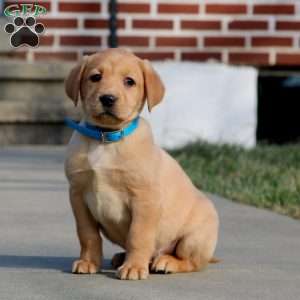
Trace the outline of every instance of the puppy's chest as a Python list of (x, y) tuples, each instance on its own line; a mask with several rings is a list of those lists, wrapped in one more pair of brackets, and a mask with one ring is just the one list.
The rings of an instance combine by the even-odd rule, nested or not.
[(118, 165), (118, 161), (115, 156), (113, 151), (104, 150), (102, 147), (98, 147), (89, 153), (88, 158), (91, 168), (91, 178), (85, 194), (85, 200), (92, 214), (96, 220), (100, 222), (103, 226), (107, 225), (124, 226), (124, 223), (129, 222), (129, 213), (128, 209), (129, 197), (124, 185), (123, 178), (122, 166)]
[(121, 193), (114, 191), (114, 189), (108, 186), (106, 186), (96, 190), (92, 189), (86, 192), (85, 196), (85, 200), (94, 218), (103, 225), (109, 225), (113, 224), (115, 225), (127, 223), (129, 220), (129, 216), (127, 202), (127, 196), (125, 193)]

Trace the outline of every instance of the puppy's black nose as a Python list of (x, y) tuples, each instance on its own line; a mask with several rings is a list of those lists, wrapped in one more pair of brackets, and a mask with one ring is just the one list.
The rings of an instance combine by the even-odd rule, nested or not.
[(99, 99), (102, 104), (104, 107), (108, 107), (108, 108), (112, 107), (115, 102), (117, 99), (118, 98), (113, 95), (107, 94), (100, 96)]

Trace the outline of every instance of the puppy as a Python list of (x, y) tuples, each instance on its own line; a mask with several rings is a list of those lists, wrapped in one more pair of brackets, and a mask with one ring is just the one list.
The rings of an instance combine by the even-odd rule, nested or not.
[[(96, 273), (101, 266), (102, 250), (102, 235), (125, 249), (126, 253), (119, 253), (115, 255), (112, 262), (117, 269), (117, 278), (131, 280), (146, 279), (149, 273), (149, 266), (152, 271), (165, 273), (188, 272), (200, 270), (213, 260), (213, 254), (216, 246), (218, 234), (218, 215), (211, 201), (198, 191), (176, 161), (154, 143), (149, 123), (140, 117), (135, 130), (117, 141), (105, 142), (91, 138), (75, 130), (68, 146), (65, 164), (65, 171), (70, 185), (69, 194), (81, 247), (80, 258), (74, 262), (72, 272), (77, 273)], [(82, 127), (86, 122), (107, 133), (118, 131), (129, 126), (138, 117), (146, 101), (149, 111), (163, 99), (164, 87), (160, 78), (147, 60), (142, 60), (126, 50), (118, 49), (110, 49), (84, 58), (82, 62), (72, 69), (65, 82), (66, 93), (76, 106), (80, 95), (82, 104), (83, 116)]]

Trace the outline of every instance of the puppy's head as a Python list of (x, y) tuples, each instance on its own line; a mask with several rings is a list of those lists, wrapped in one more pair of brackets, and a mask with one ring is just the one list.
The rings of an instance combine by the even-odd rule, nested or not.
[(70, 73), (65, 82), (65, 87), (67, 95), (71, 98), (76, 106), (80, 95), (85, 116), (90, 122), (104, 127), (113, 128), (119, 127), (133, 119), (139, 114), (143, 107), (146, 99), (149, 111), (162, 100), (164, 93), (164, 87), (159, 76), (154, 70), (148, 61), (140, 59), (130, 52), (122, 49), (110, 49), (99, 53), (89, 56), (83, 58), (82, 62), (73, 68)]

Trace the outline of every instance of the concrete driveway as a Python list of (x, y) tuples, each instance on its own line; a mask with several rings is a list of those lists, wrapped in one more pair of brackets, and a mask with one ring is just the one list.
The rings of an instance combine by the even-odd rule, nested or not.
[(151, 275), (147, 281), (121, 281), (114, 278), (114, 272), (110, 269), (109, 260), (118, 248), (106, 241), (105, 246), (104, 271), (95, 275), (71, 275), (70, 270), (72, 262), (78, 255), (79, 248), (67, 195), (67, 186), (63, 171), (63, 163), (64, 147), (21, 147), (19, 148), (0, 148), (0, 300), (26, 299), (31, 300), (88, 299), (168, 299), (172, 300), (187, 299), (240, 299), (244, 300), (249, 299), (300, 299), (300, 222), (267, 211), (233, 203), (215, 196), (213, 198), (219, 212), (221, 221), (220, 238), (216, 255), (223, 263), (211, 265), (205, 271), (198, 273), (167, 275)]

